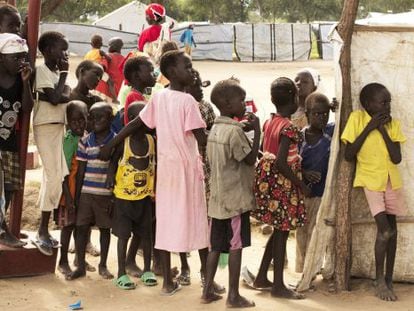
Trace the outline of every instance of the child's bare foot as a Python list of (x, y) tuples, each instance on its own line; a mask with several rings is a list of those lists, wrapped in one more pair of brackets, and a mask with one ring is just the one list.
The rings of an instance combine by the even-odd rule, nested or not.
[(59, 263), (58, 267), (58, 271), (64, 275), (65, 276), (66, 276), (73, 272), (72, 271), (68, 263), (67, 262), (65, 263)]
[[(152, 270), (156, 276), (161, 276), (163, 275), (162, 266), (159, 264), (153, 264)], [(171, 267), (171, 274), (174, 279), (179, 273), (179, 272), (177, 267), (173, 267), (172, 269)]]
[(204, 294), (204, 292), (201, 298), (201, 303), (206, 304), (213, 303), (211, 302), (217, 301), (223, 298), (223, 297), (215, 293), (210, 293)]
[(189, 286), (191, 283), (191, 281), (190, 270), (188, 270), (182, 269), (180, 275), (178, 275), (177, 280), (180, 284), (181, 285), (185, 286)]
[(86, 253), (88, 253), (93, 256), (96, 257), (100, 255), (100, 251), (98, 250), (96, 246), (95, 246), (90, 242), (89, 241), (86, 247)]
[(226, 302), (226, 306), (229, 308), (248, 308), (256, 306), (254, 305), (256, 304), (252, 301), (246, 299), (245, 297), (239, 295), (233, 298), (232, 298), (229, 296)]
[(271, 296), (281, 298), (291, 299), (295, 299), (299, 300), (301, 299), (305, 299), (305, 295), (299, 293), (293, 290), (289, 289), (284, 286), (283, 287), (273, 288), (272, 288), (271, 292)]
[(181, 290), (182, 287), (181, 286), (178, 282), (174, 282), (170, 285), (164, 285), (161, 291), (161, 295), (164, 296), (170, 296), (174, 295), (177, 291)]
[(125, 269), (127, 274), (128, 274), (134, 277), (139, 278), (141, 277), (143, 273), (142, 269), (141, 269), (134, 263), (128, 263), (130, 264), (126, 264)]
[(398, 299), (397, 298), (393, 290), (388, 287), (384, 279), (381, 280), (376, 280), (375, 285), (375, 295), (379, 298), (385, 301), (395, 301)]
[(18, 239), (9, 232), (7, 231), (9, 230), (5, 230), (1, 235), (0, 233), (0, 244), (10, 247), (15, 248), (20, 248), (26, 245), (27, 243), (22, 241)]
[(272, 287), (273, 285), (272, 281), (271, 283), (267, 278), (262, 280), (256, 279), (253, 283), (253, 287), (259, 289), (267, 289)]
[(109, 271), (106, 266), (102, 266), (100, 264), (98, 268), (99, 274), (100, 275), (105, 279), (113, 279), (114, 277)]
[[(85, 265), (86, 271), (91, 272), (95, 272), (96, 270), (96, 268), (90, 264), (86, 261), (85, 260)], [(75, 267), (78, 267), (78, 264), (76, 256), (73, 263)]]
[(76, 269), (76, 270), (69, 274), (65, 276), (65, 279), (68, 280), (74, 280), (79, 278), (87, 276), (86, 275), (86, 270), (80, 269)]

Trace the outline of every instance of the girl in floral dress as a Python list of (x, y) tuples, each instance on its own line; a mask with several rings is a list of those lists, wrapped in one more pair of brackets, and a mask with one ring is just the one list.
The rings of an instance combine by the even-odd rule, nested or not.
[[(301, 163), (297, 145), (302, 141), (301, 131), (291, 123), (290, 117), (296, 111), (298, 104), (298, 92), (294, 82), (287, 78), (278, 78), (271, 84), (271, 98), (278, 111), (265, 125), (263, 146), (264, 155), (258, 164), (256, 171), (255, 195), (257, 203), (257, 207), (251, 215), (263, 223), (274, 226), (273, 233), (267, 243), (258, 274), (253, 284), (256, 289), (270, 288), (272, 296), (277, 297), (300, 299), (305, 297), (287, 288), (283, 280), (283, 271), (286, 252), (286, 244), (289, 231), (304, 225), (306, 218), (303, 197), (311, 192), (302, 180), (301, 173)], [(267, 279), (267, 272), (272, 258), (274, 262), (274, 274), (273, 283)]]

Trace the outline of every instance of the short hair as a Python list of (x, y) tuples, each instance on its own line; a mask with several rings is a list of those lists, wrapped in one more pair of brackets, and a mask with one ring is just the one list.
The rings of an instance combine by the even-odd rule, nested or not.
[(98, 67), (102, 69), (102, 71), (104, 71), (101, 65), (92, 61), (88, 60), (85, 60), (81, 62), (76, 69), (75, 74), (77, 79), (79, 79), (80, 75), (82, 70), (89, 70), (95, 67)]
[(220, 110), (223, 105), (224, 104), (225, 104), (228, 99), (232, 97), (235, 93), (246, 94), (245, 90), (241, 87), (239, 83), (234, 80), (230, 78), (230, 79), (223, 80), (216, 83), (211, 92), (211, 94), (210, 98), (212, 103)]
[(68, 120), (69, 120), (71, 115), (76, 111), (81, 111), (85, 118), (86, 119), (87, 119), (88, 111), (87, 105), (83, 101), (77, 100), (73, 100), (69, 102), (66, 107), (66, 115)]
[(307, 96), (307, 97), (305, 100), (305, 111), (310, 111), (316, 103), (321, 103), (326, 105), (329, 110), (330, 108), (330, 102), (328, 98), (328, 97), (321, 93), (315, 92), (314, 92)]
[(16, 7), (9, 4), (5, 4), (1, 6), (0, 7), (0, 24), (3, 20), (4, 16), (7, 16), (15, 14), (19, 15), (19, 12)]
[[(101, 36), (97, 34), (93, 35), (91, 39), (91, 43), (92, 47), (96, 48), (100, 48), (102, 46), (103, 40), (102, 36)], [(101, 46), (98, 46), (99, 45)]]
[(362, 88), (362, 89), (359, 97), (361, 105), (365, 108), (367, 103), (372, 99), (374, 95), (384, 90), (388, 92), (390, 96), (392, 96), (391, 95), (387, 88), (383, 85), (379, 83), (371, 83), (366, 85)]
[(112, 116), (114, 115), (114, 113), (113, 109), (109, 103), (105, 102), (101, 101), (103, 102), (98, 102), (93, 104), (90, 109), (89, 112), (90, 113), (94, 110), (100, 109), (105, 110)]
[(283, 106), (291, 103), (294, 99), (298, 91), (296, 86), (294, 82), (290, 79), (286, 77), (280, 77), (275, 80), (271, 83), (271, 87), (270, 89), (272, 102), (278, 106)]
[(174, 50), (173, 51), (169, 51), (162, 55), (160, 61), (160, 69), (162, 74), (168, 79), (170, 78), (168, 72), (170, 68), (176, 66), (178, 58), (186, 54), (185, 53), (184, 51)]
[(65, 36), (62, 33), (54, 31), (47, 31), (42, 34), (39, 39), (38, 44), (39, 51), (43, 54), (46, 50), (47, 49), (52, 47), (60, 41), (58, 40), (65, 40)]
[(137, 116), (135, 115), (136, 116), (131, 115), (136, 112), (136, 111), (138, 108), (140, 112), (145, 106), (145, 102), (143, 101), (134, 101), (128, 106), (127, 111), (127, 115), (129, 120), (133, 120), (132, 119)]
[(142, 65), (146, 65), (151, 64), (150, 58), (146, 56), (138, 56), (136, 57), (132, 57), (127, 60), (125, 64), (123, 72), (125, 77), (128, 81), (132, 80), (133, 77), (133, 73), (140, 71), (140, 66)]
[(169, 51), (179, 50), (179, 48), (176, 42), (172, 41), (163, 41), (161, 47), (161, 55), (162, 55)]
[(112, 37), (114, 38), (110, 38), (108, 42), (109, 50), (109, 52), (118, 52), (122, 49), (123, 45), (124, 44), (122, 39), (119, 37)]

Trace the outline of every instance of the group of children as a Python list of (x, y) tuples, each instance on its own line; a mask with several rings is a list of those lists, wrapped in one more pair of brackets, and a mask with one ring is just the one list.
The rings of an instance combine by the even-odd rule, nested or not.
[[(307, 69), (300, 72), (294, 81), (285, 77), (277, 78), (270, 86), (271, 100), (277, 111), (263, 126), (263, 138), (259, 120), (253, 113), (246, 111), (246, 93), (237, 80), (232, 78), (218, 82), (211, 91), (211, 101), (221, 114), (216, 118), (210, 104), (203, 100), (201, 76), (193, 67), (189, 56), (174, 48), (161, 56), (158, 67), (168, 86), (153, 93), (148, 101), (143, 92), (157, 83), (153, 63), (146, 56), (131, 56), (122, 64), (124, 77), (132, 89), (126, 98), (122, 130), (115, 127), (113, 106), (93, 93), (114, 59), (114, 55), (99, 52), (103, 42), (94, 46), (96, 59), (85, 60), (76, 68), (77, 85), (72, 91), (66, 83), (69, 68), (67, 39), (59, 32), (45, 32), (39, 39), (38, 47), (44, 58), (44, 63), (36, 67), (34, 83), (33, 133), (43, 165), (43, 177), (39, 198), (41, 221), (37, 236), (33, 242), (44, 255), (53, 255), (53, 248), (60, 247), (61, 253), (58, 268), (69, 281), (84, 276), (92, 267), (84, 260), (92, 226), (98, 227), (100, 234), (100, 260), (98, 272), (105, 279), (114, 278), (106, 266), (111, 232), (117, 237), (118, 271), (115, 283), (121, 289), (134, 289), (136, 284), (127, 275), (139, 276), (146, 286), (158, 285), (154, 269), (163, 275), (162, 295), (171, 295), (190, 283), (186, 252), (199, 250), (203, 290), (201, 300), (204, 304), (221, 299), (225, 289), (214, 281), (220, 254), (229, 253), (229, 284), (227, 302), (228, 307), (253, 307), (254, 303), (239, 294), (242, 249), (250, 245), (250, 216), (274, 228), (267, 243), (257, 276), (251, 275), (254, 289), (269, 290), (274, 297), (302, 299), (303, 295), (286, 286), (283, 276), (287, 239), (291, 230), (297, 229), (297, 271), (302, 272), (307, 248), (325, 186), (333, 127), (328, 121), (331, 104), (327, 97), (317, 91), (319, 76), (312, 70)], [(346, 145), (345, 159), (357, 162), (354, 187), (363, 187), (378, 229), (375, 247), (376, 267), (376, 293), (382, 300), (397, 300), (391, 283), (396, 246), (396, 215), (404, 214), (401, 192), (402, 183), (396, 166), (401, 160), (400, 143), (406, 141), (398, 122), (390, 117), (391, 94), (382, 84), (372, 83), (362, 89), (360, 99), (363, 109), (351, 113), (341, 139)], [(2, 168), (7, 207), (14, 190), (21, 186), (16, 133), (19, 111), (31, 111), (33, 102), (30, 86), (31, 69), (26, 62), (27, 48), (25, 42), (14, 29), (3, 29), (3, 20), (12, 16), (20, 23), (19, 13), (8, 6), (0, 9), (0, 67), (1, 125), (0, 129)], [(23, 244), (9, 232), (2, 213), (0, 235), (2, 244), (18, 247)], [(52, 211), (62, 229), (60, 243), (50, 235), (48, 225)], [(77, 269), (72, 271), (68, 262), (67, 251), (74, 231)], [(182, 271), (178, 277), (171, 267), (171, 252), (181, 253)], [(135, 256), (140, 245), (143, 251), (144, 268), (141, 272), (135, 262)], [(272, 261), (274, 266), (272, 282), (266, 276)], [(108, 87), (114, 99), (118, 88)], [(122, 47), (122, 41), (113, 39), (114, 46)], [(253, 132), (251, 139), (246, 136), (246, 132)], [(101, 64), (102, 57), (107, 63), (106, 67)], [(120, 54), (120, 48), (111, 52)], [(299, 127), (293, 123), (299, 118)], [(155, 264), (151, 270), (151, 257)], [(129, 251), (128, 242), (132, 234)]]

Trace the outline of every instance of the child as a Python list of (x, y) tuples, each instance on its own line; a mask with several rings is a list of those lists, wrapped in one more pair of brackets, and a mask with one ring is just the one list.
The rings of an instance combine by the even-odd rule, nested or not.
[(55, 220), (57, 225), (61, 227), (61, 234), (60, 238), (61, 246), (60, 251), (61, 255), (58, 265), (58, 270), (65, 276), (71, 273), (72, 271), (69, 265), (67, 255), (69, 246), (70, 238), (76, 223), (75, 200), (76, 176), (78, 169), (78, 162), (76, 159), (76, 153), (79, 140), (84, 134), (86, 128), (88, 111), (85, 102), (74, 100), (68, 103), (66, 111), (66, 116), (68, 124), (68, 129), (65, 134), (63, 142), (63, 147), (66, 163), (70, 173), (65, 177), (62, 188), (63, 195), (58, 208), (55, 211)]
[(43, 166), (43, 177), (39, 197), (39, 205), (42, 212), (40, 225), (36, 239), (33, 242), (42, 254), (53, 256), (52, 248), (57, 246), (58, 242), (50, 236), (48, 229), (48, 225), (50, 217), (52, 211), (58, 207), (62, 192), (62, 183), (68, 172), (63, 150), (63, 143), (66, 105), (69, 100), (70, 88), (66, 84), (69, 66), (67, 53), (68, 47), (68, 43), (64, 35), (58, 32), (50, 31), (42, 34), (39, 39), (38, 47), (44, 58), (44, 64), (37, 66), (36, 71), (35, 88), (38, 99), (35, 104), (33, 114), (33, 129), (34, 137)]
[(152, 53), (155, 49), (152, 47), (152, 43), (158, 40), (162, 32), (162, 24), (164, 21), (166, 12), (165, 8), (160, 4), (156, 3), (152, 3), (147, 6), (145, 12), (146, 16), (146, 20), (149, 25), (147, 28), (142, 31), (139, 37), (138, 44), (138, 51), (145, 52), (152, 58)]
[(96, 89), (97, 95), (103, 98), (109, 102), (117, 102), (118, 94), (124, 79), (124, 75), (120, 69), (121, 64), (124, 62), (124, 56), (120, 54), (123, 46), (123, 42), (121, 38), (115, 37), (110, 39), (108, 43), (109, 46), (108, 51), (112, 61), (108, 62), (105, 58), (101, 60), (101, 64), (103, 67), (105, 72), (108, 76), (107, 81), (101, 80), (98, 85)]
[(306, 251), (310, 241), (315, 224), (319, 207), (324, 190), (328, 167), (330, 152), (330, 146), (334, 128), (333, 122), (328, 124), (329, 114), (331, 107), (329, 100), (326, 96), (320, 93), (314, 92), (307, 97), (305, 103), (305, 110), (309, 126), (303, 130), (304, 141), (300, 146), (300, 153), (302, 160), (303, 180), (311, 190), (311, 197), (305, 199), (305, 204), (308, 223), (304, 226), (296, 229), (296, 272), (301, 273), (303, 272)]
[[(31, 69), (26, 60), (28, 49), (26, 41), (15, 34), (7, 33), (2, 33), (0, 36), (0, 113), (2, 117), (2, 122), (0, 122), (0, 150), (2, 161), (2, 170), (4, 174), (4, 184), (2, 184), (5, 194), (5, 210), (6, 212), (15, 192), (22, 189), (21, 170), (20, 165), (18, 139), (16, 133), (16, 123), (21, 112), (30, 113), (33, 106), (33, 101), (30, 83)], [(5, 214), (0, 216), (0, 244), (12, 247), (21, 247), (26, 244), (14, 236), (9, 230), (4, 218)]]
[(85, 252), (88, 239), (88, 234), (91, 224), (95, 224), (99, 228), (100, 234), (100, 245), (101, 255), (98, 272), (105, 279), (110, 279), (114, 277), (108, 270), (106, 264), (109, 249), (112, 205), (112, 191), (106, 188), (106, 183), (109, 161), (103, 161), (96, 159), (99, 152), (99, 147), (110, 141), (116, 135), (111, 129), (111, 124), (113, 117), (113, 112), (111, 106), (104, 102), (100, 102), (93, 105), (90, 110), (90, 121), (92, 124), (92, 132), (80, 140), (77, 154), (77, 158), (79, 165), (76, 181), (76, 193), (75, 206), (77, 206), (75, 248), (78, 261), (78, 268), (66, 277), (69, 281), (86, 275)]
[[(156, 84), (156, 79), (154, 73), (154, 68), (149, 58), (143, 56), (139, 56), (128, 59), (125, 64), (124, 71), (124, 75), (129, 84), (132, 88), (126, 98), (124, 109), (125, 112), (128, 111), (128, 106), (133, 102), (138, 101), (142, 101), (146, 102), (146, 98), (142, 95), (147, 87), (152, 87)], [(124, 113), (124, 124), (127, 124), (129, 122), (128, 113)]]
[(180, 42), (184, 44), (184, 50), (187, 55), (191, 56), (192, 54), (192, 46), (194, 45), (195, 49), (197, 47), (193, 35), (194, 24), (190, 24), (187, 29), (183, 32), (180, 38)]
[[(136, 286), (130, 279), (126, 273), (126, 254), (128, 242), (131, 234), (140, 236), (143, 249), (144, 263), (144, 268), (141, 279), (145, 285), (150, 286), (157, 285), (157, 280), (151, 269), (152, 235), (152, 201), (155, 195), (155, 143), (154, 139), (150, 134), (146, 134), (146, 127), (142, 127), (124, 140), (123, 144), (118, 145), (111, 161), (111, 166), (109, 170), (108, 177), (110, 181), (110, 186), (113, 186), (113, 172), (116, 172), (116, 181), (114, 189), (115, 200), (113, 232), (118, 238), (118, 278), (116, 283), (119, 288), (126, 289), (132, 289)], [(133, 120), (145, 106), (145, 103), (135, 102), (128, 106), (128, 115)]]
[(102, 66), (96, 63), (89, 60), (83, 60), (78, 66), (76, 70), (76, 77), (78, 80), (76, 87), (72, 91), (70, 95), (70, 100), (79, 100), (84, 102), (87, 106), (89, 111), (92, 105), (98, 102), (100, 102), (103, 100), (97, 96), (92, 94), (91, 91), (95, 89), (101, 79), (104, 72)]
[[(217, 83), (211, 94), (212, 103), (219, 109), (221, 116), (216, 119), (213, 127), (208, 137), (207, 153), (209, 162), (212, 169), (211, 186), (208, 214), (211, 218), (211, 228), (210, 243), (211, 247), (207, 262), (206, 286), (204, 288), (202, 298), (203, 303), (208, 303), (222, 298), (214, 293), (213, 280), (217, 268), (220, 252), (229, 252), (229, 291), (226, 305), (233, 308), (241, 308), (252, 307), (256, 304), (239, 295), (239, 280), (241, 264), (242, 248), (250, 245), (250, 212), (255, 206), (255, 200), (252, 189), (254, 181), (254, 167), (258, 153), (260, 141), (260, 126), (259, 119), (253, 114), (249, 114), (250, 124), (243, 125), (232, 118), (236, 117), (242, 118), (246, 111), (244, 100), (246, 93), (236, 81), (229, 79)], [(252, 147), (244, 132), (243, 127), (253, 129), (255, 134)]]
[(191, 60), (181, 51), (171, 51), (162, 56), (160, 64), (161, 71), (170, 81), (170, 87), (156, 93), (137, 118), (131, 121), (111, 142), (101, 149), (101, 158), (108, 158), (113, 147), (144, 124), (150, 128), (156, 128), (157, 134), (157, 146), (156, 217), (156, 241), (155, 248), (160, 250), (163, 267), (163, 295), (172, 295), (180, 289), (180, 285), (172, 280), (170, 252), (186, 252), (197, 249), (208, 248), (208, 231), (206, 206), (204, 192), (202, 165), (197, 146), (206, 146), (206, 137), (204, 131), (205, 125), (198, 108), (198, 104), (191, 95), (184, 93), (185, 87), (192, 83), (194, 79)]
[(18, 11), (14, 6), (6, 4), (0, 6), (0, 33), (9, 33), (16, 34), (20, 36), (21, 20), (21, 19), (20, 15)]
[[(303, 199), (303, 195), (310, 195), (310, 190), (301, 179), (301, 166), (298, 146), (302, 139), (299, 129), (294, 126), (289, 118), (297, 110), (298, 94), (297, 88), (292, 80), (283, 77), (275, 80), (271, 85), (271, 99), (278, 111), (267, 124), (264, 132), (263, 149), (265, 153), (258, 165), (256, 171), (255, 193), (257, 205), (256, 210), (251, 214), (262, 223), (274, 226), (273, 232), (267, 243), (258, 274), (252, 285), (258, 289), (271, 289), (271, 296), (294, 299), (302, 299), (304, 296), (287, 288), (283, 279), (283, 272), (286, 250), (286, 244), (290, 230), (303, 226), (306, 221), (306, 216)], [(267, 272), (273, 256), (274, 272), (273, 283), (267, 279)]]
[(101, 49), (103, 45), (103, 40), (102, 36), (98, 35), (94, 35), (93, 37), (92, 35), (91, 42), (92, 50), (91, 50), (84, 56), (84, 60), (88, 60), (99, 63), (102, 59), (106, 59), (109, 63), (111, 61), (111, 57), (108, 55), (102, 50)]
[[(357, 162), (354, 183), (354, 187), (363, 187), (368, 204), (377, 226), (377, 235), (375, 243), (376, 281), (376, 296), (383, 300), (390, 301), (395, 301), (397, 297), (394, 292), (392, 281), (397, 243), (397, 233), (396, 216), (405, 215), (406, 211), (402, 190), (402, 181), (397, 166), (401, 161), (401, 154), (400, 143), (407, 141), (401, 130), (400, 123), (391, 117), (391, 95), (385, 86), (378, 83), (371, 83), (363, 87), (360, 94), (360, 101), (364, 110), (358, 110), (351, 113), (341, 137), (342, 141), (346, 144), (345, 151), (345, 160)], [(385, 277), (384, 272), (385, 257), (386, 261)]]

